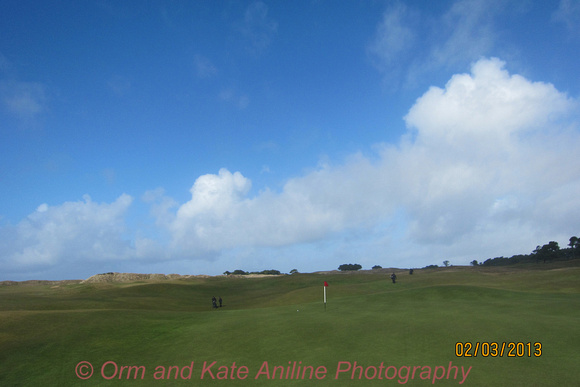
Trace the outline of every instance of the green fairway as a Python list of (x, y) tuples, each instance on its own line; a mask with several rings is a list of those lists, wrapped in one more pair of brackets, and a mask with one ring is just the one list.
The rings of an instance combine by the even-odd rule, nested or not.
[[(414, 271), (413, 275), (399, 270), (397, 283), (392, 285), (387, 272), (369, 273), (299, 274), (266, 278), (202, 278), (124, 283), (0, 286), (0, 386), (99, 386), (120, 385), (143, 386), (350, 386), (409, 385), (522, 386), (573, 386), (579, 383), (580, 266), (572, 262), (492, 268), (455, 267)], [(211, 308), (211, 296), (224, 297), (224, 307), (217, 310)], [(329, 282), (327, 308), (322, 304), (323, 281)], [(473, 356), (456, 356), (457, 342), (474, 344), (458, 347)], [(92, 376), (86, 380), (78, 377), (90, 371), (89, 363), (93, 367)]]

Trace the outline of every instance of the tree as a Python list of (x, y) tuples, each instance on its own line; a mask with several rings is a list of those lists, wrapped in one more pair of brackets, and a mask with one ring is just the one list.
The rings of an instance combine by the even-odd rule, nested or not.
[(382, 266), (378, 265), (376, 265), (371, 268), (373, 269), (382, 269)]
[(569, 245), (572, 251), (572, 256), (575, 257), (578, 253), (579, 250), (580, 252), (580, 240), (578, 237), (574, 236), (572, 236), (569, 241)]
[(476, 260), (474, 260), (469, 263), (473, 266), (478, 266), (478, 261)]
[(532, 255), (536, 255), (536, 259), (538, 260), (542, 259), (545, 264), (547, 260), (550, 261), (557, 257), (560, 251), (558, 243), (554, 241), (550, 241), (549, 243), (542, 246), (537, 246)]
[(450, 262), (448, 260), (444, 260), (446, 261), (443, 261), (443, 265), (446, 267), (449, 267), (450, 266)]
[(288, 273), (293, 274), (299, 273), (298, 272), (298, 270), (297, 269), (293, 269)]
[(363, 267), (359, 264), (343, 264), (338, 267), (338, 270), (343, 271), (356, 271), (361, 269)]

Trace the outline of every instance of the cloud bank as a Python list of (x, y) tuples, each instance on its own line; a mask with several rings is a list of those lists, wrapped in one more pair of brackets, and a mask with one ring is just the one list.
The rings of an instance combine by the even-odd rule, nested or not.
[[(180, 204), (159, 190), (144, 195), (151, 205), (157, 228), (166, 238), (138, 239), (132, 246), (122, 237), (126, 231), (124, 219), (133, 199), (124, 194), (111, 204), (96, 204), (86, 197), (84, 202), (67, 203), (52, 207), (44, 205), (17, 225), (3, 227), (2, 250), (3, 264), (14, 268), (36, 265), (52, 265), (89, 260), (151, 259), (158, 253), (165, 259), (216, 259), (231, 250), (246, 248), (255, 250), (310, 245), (321, 241), (332, 247), (326, 252), (332, 256), (345, 246), (345, 235), (355, 236), (351, 241), (369, 260), (402, 266), (419, 266), (439, 262), (440, 257), (459, 264), (494, 256), (530, 252), (536, 244), (554, 240), (564, 241), (578, 232), (580, 185), (580, 159), (575, 156), (580, 144), (578, 125), (578, 101), (557, 90), (550, 84), (531, 81), (521, 76), (509, 74), (501, 60), (493, 58), (474, 62), (469, 74), (455, 74), (443, 88), (433, 86), (417, 100), (404, 118), (408, 131), (398, 144), (380, 144), (373, 159), (356, 153), (339, 165), (322, 164), (311, 172), (289, 179), (278, 192), (267, 188), (250, 197), (251, 181), (241, 173), (222, 169), (218, 173), (199, 176), (190, 189), (191, 199)], [(269, 259), (272, 267), (283, 264), (274, 256)], [(398, 224), (395, 230), (387, 225)]]
[[(513, 241), (536, 243), (547, 237), (564, 236), (576, 232), (574, 218), (579, 212), (574, 197), (580, 193), (580, 161), (572, 156), (580, 141), (575, 123), (578, 103), (548, 84), (530, 81), (518, 75), (510, 75), (499, 59), (482, 59), (474, 64), (470, 74), (457, 74), (443, 88), (433, 87), (418, 99), (405, 118), (409, 133), (396, 145), (382, 145), (377, 158), (373, 160), (355, 154), (341, 166), (324, 165), (306, 175), (288, 180), (280, 192), (264, 191), (254, 197), (247, 197), (251, 182), (239, 172), (232, 173), (224, 168), (217, 174), (199, 177), (191, 189), (192, 199), (180, 206), (174, 219), (166, 225), (172, 236), (172, 246), (186, 249), (196, 255), (242, 246), (280, 246), (313, 242), (350, 230), (375, 228), (402, 211), (408, 223), (405, 237), (410, 244), (447, 246), (475, 239), (492, 241), (506, 227), (514, 230)], [(506, 238), (502, 237), (496, 246), (499, 253)], [(520, 247), (506, 245), (503, 251)], [(479, 253), (472, 250), (461, 255)]]
[(0, 253), (2, 266), (8, 271), (68, 264), (78, 265), (84, 262), (123, 260), (129, 258), (133, 255), (128, 241), (123, 239), (123, 235), (126, 230), (124, 217), (133, 199), (128, 195), (124, 194), (112, 203), (94, 203), (88, 195), (83, 196), (84, 201), (66, 202), (57, 206), (42, 204), (31, 214), (15, 226), (2, 226), (2, 236), (0, 240)]

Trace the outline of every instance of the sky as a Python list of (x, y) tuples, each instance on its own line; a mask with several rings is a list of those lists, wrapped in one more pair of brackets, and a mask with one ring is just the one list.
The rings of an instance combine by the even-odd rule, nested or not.
[(342, 264), (406, 268), (438, 264), (468, 265), (472, 260), (531, 253), (538, 246), (554, 240), (565, 248), (571, 236), (580, 235), (580, 0), (305, 1), (131, 1), (95, 0), (71, 1), (4, 0), (0, 7), (0, 280), (81, 279), (105, 272), (171, 273), (217, 275), (238, 269), (310, 272), (335, 269)]

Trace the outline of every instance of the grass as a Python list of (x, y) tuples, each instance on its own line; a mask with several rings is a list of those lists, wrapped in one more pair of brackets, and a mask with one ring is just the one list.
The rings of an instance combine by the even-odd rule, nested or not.
[[(394, 286), (385, 274), (305, 274), (268, 278), (215, 278), (117, 284), (73, 284), (56, 287), (44, 285), (0, 287), (0, 386), (99, 386), (122, 385), (145, 386), (175, 385), (280, 386), (327, 386), (432, 385), (435, 367), (458, 366), (458, 378), (435, 380), (436, 385), (458, 385), (462, 379), (460, 367), (471, 368), (463, 386), (555, 386), (576, 385), (579, 379), (577, 348), (580, 344), (580, 267), (572, 262), (502, 268), (453, 268), (415, 271), (413, 277), (401, 271)], [(542, 342), (542, 355), (527, 357), (455, 357), (456, 342), (484, 342)], [(264, 374), (254, 379), (265, 361), (271, 373), (274, 367), (283, 366), (285, 373), (295, 362), (302, 367), (326, 367), (325, 379), (267, 379)], [(396, 366), (400, 373), (391, 380), (358, 378), (357, 372), (353, 381), (351, 371), (335, 375), (340, 361), (343, 368), (355, 362), (370, 374), (380, 367)], [(108, 380), (100, 374), (105, 362), (113, 362), (118, 366), (134, 366), (127, 381), (127, 368), (121, 376)], [(177, 366), (186, 377), (193, 361), (191, 379), (182, 380), (172, 369), (171, 380), (157, 380), (163, 367)], [(84, 381), (76, 377), (75, 368), (80, 361), (89, 361), (94, 367), (93, 377)], [(224, 297), (224, 308), (211, 310), (212, 295)], [(322, 305), (322, 282), (329, 281), (327, 310)], [(204, 363), (216, 363), (211, 369), (215, 379), (207, 373), (200, 379)], [(244, 365), (248, 370), (246, 379), (237, 379), (236, 371)], [(433, 368), (427, 380), (426, 368), (417, 368), (413, 380), (409, 375), (416, 366)], [(112, 363), (105, 367), (106, 378), (116, 373)], [(137, 368), (143, 366), (144, 378)]]

